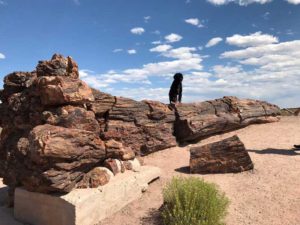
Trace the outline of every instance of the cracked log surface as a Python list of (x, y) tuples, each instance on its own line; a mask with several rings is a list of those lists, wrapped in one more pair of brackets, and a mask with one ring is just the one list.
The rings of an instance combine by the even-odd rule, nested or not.
[(198, 147), (194, 147), (190, 149), (190, 169), (191, 173), (219, 173), (240, 172), (253, 169), (253, 164), (249, 155), (245, 148), (244, 144), (240, 140), (237, 135), (217, 142)]
[[(276, 121), (280, 109), (276, 106), (265, 102), (253, 100), (241, 100), (234, 97), (229, 97), (198, 103), (177, 105), (175, 110), (165, 104), (155, 101), (137, 101), (126, 98), (113, 96), (91, 88), (85, 83), (79, 79), (78, 67), (75, 61), (70, 57), (65, 58), (55, 53), (51, 60), (39, 62), (34, 72), (15, 72), (7, 75), (4, 79), (4, 90), (0, 90), (0, 98), (2, 102), (0, 106), (0, 125), (3, 129), (1, 133), (0, 148), (0, 176), (4, 178), (4, 182), (12, 188), (22, 185), (30, 191), (47, 192), (68, 192), (76, 187), (88, 187), (107, 183), (109, 178), (106, 173), (92, 170), (99, 167), (110, 167), (108, 162), (114, 162), (118, 160), (125, 165), (121, 168), (131, 168), (126, 165), (138, 155), (147, 154), (174, 146), (179, 142), (193, 141), (217, 134), (244, 127), (250, 124), (272, 122)], [(99, 182), (90, 178), (94, 175), (99, 178)]]

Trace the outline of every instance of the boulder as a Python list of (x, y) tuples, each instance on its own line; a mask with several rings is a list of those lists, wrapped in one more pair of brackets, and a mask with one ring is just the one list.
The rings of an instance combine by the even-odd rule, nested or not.
[(102, 186), (108, 183), (110, 179), (114, 176), (112, 172), (106, 168), (104, 167), (96, 167), (84, 175), (83, 179), (77, 184), (77, 188), (96, 188), (100, 186)]
[(76, 129), (65, 128), (46, 124), (35, 127), (30, 133), (28, 139), (29, 141), (26, 160), (27, 172), (31, 173), (30, 176), (21, 175), (21, 182), (27, 190), (42, 192), (68, 192), (73, 189), (86, 173), (106, 159), (106, 152), (104, 143), (95, 133), (87, 131)]
[(39, 61), (39, 62), (36, 68), (37, 76), (64, 76), (76, 79), (78, 79), (79, 76), (78, 67), (77, 63), (70, 57), (69, 56), (66, 58), (59, 54), (54, 54), (51, 59), (52, 60), (46, 61)]
[(86, 110), (86, 109), (82, 107), (76, 106), (67, 105), (67, 106), (58, 107), (53, 109), (51, 109), (48, 111), (44, 111), (43, 114), (43, 118), (46, 123), (57, 126), (61, 126), (67, 128), (71, 128), (89, 131), (99, 134), (100, 132), (100, 127), (98, 121), (96, 120), (94, 112)]
[(217, 142), (198, 147), (192, 147), (190, 150), (190, 173), (221, 173), (240, 172), (253, 169), (253, 164), (249, 155), (245, 148), (244, 144), (240, 140), (237, 135)]
[(37, 89), (40, 95), (41, 101), (43, 105), (51, 106), (55, 105), (70, 104), (78, 105), (87, 103), (94, 100), (94, 97), (91, 90), (86, 83), (80, 80), (69, 77), (57, 76), (52, 76), (46, 77), (42, 76), (44, 77), (40, 77), (36, 80), (37, 84)]

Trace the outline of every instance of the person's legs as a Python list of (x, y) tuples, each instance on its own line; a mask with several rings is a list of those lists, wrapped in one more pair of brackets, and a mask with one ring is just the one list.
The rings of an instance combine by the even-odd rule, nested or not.
[(294, 145), (294, 148), (299, 149), (300, 149), (300, 145)]

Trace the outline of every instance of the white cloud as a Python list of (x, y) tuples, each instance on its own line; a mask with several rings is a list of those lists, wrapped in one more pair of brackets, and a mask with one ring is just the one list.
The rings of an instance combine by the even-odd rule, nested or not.
[(222, 5), (230, 3), (233, 3), (231, 2), (238, 4), (242, 6), (246, 6), (250, 4), (255, 3), (263, 4), (271, 2), (273, 0), (206, 0), (209, 2), (215, 5)]
[[(246, 6), (253, 3), (265, 4), (274, 1), (272, 0), (206, 0), (209, 2), (215, 5), (224, 5), (230, 3), (235, 3), (240, 5), (241, 6)], [(284, 0), (291, 4), (296, 4), (294, 5), (300, 4), (300, 0)]]
[(165, 40), (166, 38), (167, 42), (171, 43), (180, 41), (182, 38), (183, 37), (179, 35), (174, 33), (172, 33), (170, 34), (166, 36), (165, 35)]
[(145, 16), (144, 18), (144, 22), (147, 23), (148, 23), (151, 18), (151, 16)]
[(226, 38), (226, 42), (231, 45), (234, 45), (240, 47), (244, 47), (257, 46), (275, 43), (278, 43), (278, 38), (268, 34), (262, 34), (261, 32), (257, 32), (252, 34), (243, 36), (238, 34), (232, 35), (234, 36), (228, 37)]
[[(149, 78), (154, 76), (155, 77), (171, 77), (175, 72), (179, 71), (183, 72), (190, 71), (201, 71), (202, 67), (201, 63), (203, 58), (198, 54), (194, 53), (196, 50), (196, 48), (188, 47), (180, 47), (182, 48), (166, 50), (166, 52), (162, 52), (162, 56), (173, 60), (168, 60), (159, 62), (151, 63), (146, 64), (139, 68), (132, 68), (126, 69), (120, 72), (110, 71), (103, 74), (96, 74), (88, 70), (81, 70), (80, 74), (83, 80), (84, 80), (94, 87), (98, 88), (105, 87), (122, 82), (123, 83), (128, 83), (132, 84), (137, 83), (141, 85), (147, 85), (151, 84)], [(127, 93), (127, 95), (131, 93)]]
[[(242, 98), (250, 98), (264, 100), (285, 107), (296, 107), (300, 101), (299, 89), (300, 83), (300, 78), (299, 74), (300, 68), (300, 48), (300, 40), (294, 41), (276, 43), (247, 47), (243, 47), (239, 50), (225, 52), (220, 56), (232, 61), (225, 64), (216, 65), (203, 71), (202, 61), (206, 58), (197, 53), (198, 48), (185, 46), (177, 48), (157, 49), (160, 56), (165, 57), (164, 61), (148, 63), (135, 68), (129, 68), (121, 71), (111, 70), (102, 74), (97, 74), (91, 71), (85, 70), (80, 70), (80, 77), (94, 87), (110, 93), (114, 95), (119, 95), (132, 98), (139, 100), (144, 99), (152, 99), (168, 103), (168, 94), (169, 88), (172, 82), (173, 73), (180, 72), (184, 73), (183, 88), (183, 102), (202, 101), (230, 95)], [(155, 83), (150, 83), (155, 79)]]
[(2, 53), (0, 53), (0, 59), (5, 59), (6, 58), (4, 54)]
[(265, 20), (269, 20), (270, 12), (267, 12), (262, 15), (262, 16)]
[(249, 47), (245, 49), (238, 50), (232, 51), (228, 51), (221, 54), (222, 58), (241, 59), (254, 58), (252, 57), (258, 58), (267, 55), (285, 55), (294, 56), (298, 55), (298, 54), (300, 50), (300, 40), (295, 40), (293, 41), (287, 42), (283, 42), (276, 44), (272, 44), (264, 45), (253, 47)]
[(154, 48), (152, 48), (151, 47), (150, 52), (165, 52), (173, 47), (171, 45), (163, 44), (164, 45), (159, 45)]
[(160, 31), (158, 30), (156, 30), (152, 32), (153, 34), (160, 35)]
[(80, 5), (80, 0), (73, 0), (73, 1), (76, 5)]
[(118, 49), (114, 49), (113, 51), (114, 53), (121, 52), (124, 50), (119, 48)]
[(201, 22), (198, 18), (189, 18), (191, 19), (186, 19), (185, 22), (192, 25), (196, 26), (200, 28), (203, 27), (203, 23), (202, 25)]
[(139, 35), (143, 34), (145, 31), (145, 29), (141, 27), (134, 27), (136, 28), (132, 28), (131, 31), (130, 29), (131, 33)]
[(300, 4), (300, 0), (285, 0), (288, 2), (292, 4), (296, 4), (294, 5)]
[(214, 46), (221, 42), (223, 39), (220, 37), (217, 37), (213, 38), (210, 40), (208, 42), (205, 46), (207, 48)]
[(161, 41), (153, 41), (152, 44), (157, 45), (161, 44)]
[(128, 52), (128, 54), (133, 55), (131, 54), (136, 54), (137, 53), (135, 49), (130, 49), (126, 52)]

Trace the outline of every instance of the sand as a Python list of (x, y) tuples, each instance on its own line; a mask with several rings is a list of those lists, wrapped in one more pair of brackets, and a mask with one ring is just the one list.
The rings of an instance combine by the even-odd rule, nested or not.
[(99, 224), (104, 225), (131, 225), (146, 224), (144, 225), (160, 224), (160, 220), (158, 210), (161, 206), (163, 202), (161, 191), (165, 183), (169, 181), (173, 176), (193, 176), (200, 177), (207, 181), (216, 183), (221, 191), (225, 192), (230, 200), (230, 204), (226, 221), (227, 225), (300, 225), (300, 151), (291, 150), (294, 144), (300, 144), (300, 117), (283, 117), (280, 122), (270, 124), (252, 125), (243, 129), (232, 132), (222, 135), (215, 136), (195, 144), (200, 145), (220, 140), (233, 135), (237, 134), (247, 149), (254, 164), (255, 170), (236, 174), (194, 175), (188, 174), (189, 156), (189, 146), (183, 147), (177, 147), (161, 151), (150, 155), (144, 158), (146, 164), (160, 167), (164, 173), (159, 181), (153, 183), (142, 198), (132, 203), (118, 213)]
[[(203, 178), (207, 181), (216, 183), (221, 191), (225, 192), (230, 200), (230, 204), (226, 221), (227, 225), (300, 225), (300, 151), (296, 151), (292, 150), (293, 144), (300, 144), (300, 117), (283, 117), (281, 121), (277, 123), (257, 125), (252, 125), (243, 129), (222, 135), (215, 136), (195, 144), (200, 145), (220, 140), (233, 135), (237, 134), (244, 143), (252, 159), (255, 169), (251, 171), (236, 174), (192, 175), (188, 174), (189, 156), (189, 146), (172, 148), (155, 153), (148, 156), (144, 157), (145, 164), (157, 166), (162, 169), (162, 177), (157, 181), (151, 184), (148, 190), (141, 199), (135, 201), (113, 216), (98, 224), (99, 225), (149, 225), (160, 224), (159, 209), (163, 202), (161, 191), (164, 185), (167, 182), (174, 176), (194, 176)], [(1, 210), (7, 210), (2, 206), (0, 209), (0, 225), (13, 225), (13, 223), (4, 223), (5, 219), (8, 221), (11, 214), (1, 214)], [(4, 189), (0, 187), (0, 194)]]

